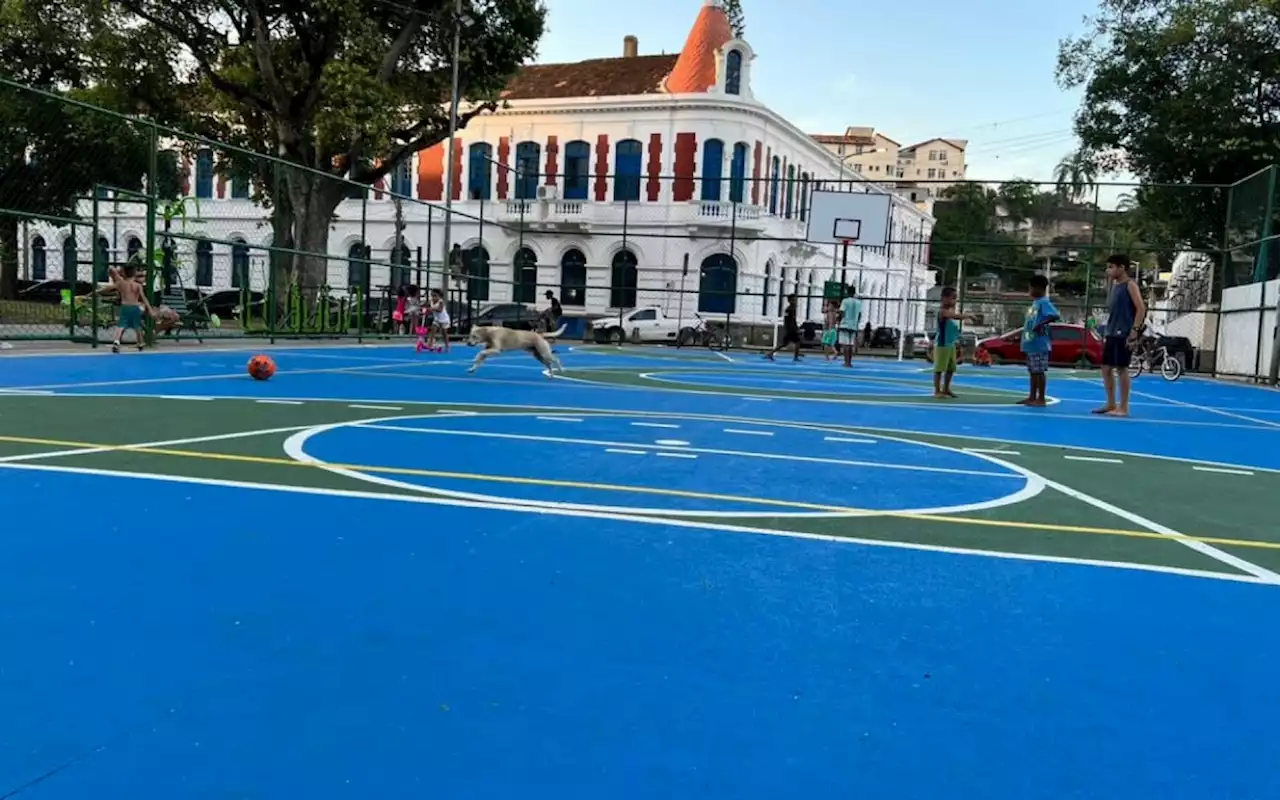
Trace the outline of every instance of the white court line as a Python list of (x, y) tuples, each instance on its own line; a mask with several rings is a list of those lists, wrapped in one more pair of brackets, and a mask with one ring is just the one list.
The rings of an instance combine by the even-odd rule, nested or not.
[(253, 401), (258, 404), (277, 405), (303, 405), (303, 401), (289, 400), (260, 399)]
[(175, 475), (34, 464), (1, 464), (7, 469), (93, 476), (119, 480), (142, 479), (165, 483), (209, 486), (259, 492), (275, 492), (313, 496), (453, 507), (511, 513), (522, 513), (620, 521), (679, 528), (712, 530), (847, 545), (928, 552), (1016, 561), (1095, 567), (1251, 584), (1265, 584), (1270, 582), (1251, 575), (1126, 562), (1007, 552), (915, 543), (807, 533), (698, 520), (671, 519), (553, 507), (546, 508), (429, 497), (419, 494), (378, 492), (228, 480)]
[(733, 364), (737, 363), (734, 359), (724, 353), (720, 351), (713, 351), (716, 355), (723, 359), (727, 362)]
[[(840, 429), (871, 434), (881, 433), (912, 437), (914, 443), (921, 437), (980, 441), (1039, 448), (1071, 450), (1162, 461), (1192, 465), (1196, 464), (1229, 468), (1244, 468), (1280, 476), (1280, 468), (1249, 464), (1148, 453), (1093, 446), (1005, 438), (989, 435), (928, 431), (872, 425), (852, 425), (835, 422), (792, 422), (731, 415), (709, 414), (687, 411), (657, 411), (650, 409), (609, 409), (599, 409), (595, 416), (668, 418), (675, 417), (692, 420), (729, 423), (774, 425), (780, 427), (823, 432)], [(478, 408), (553, 412), (582, 410), (563, 406), (526, 403), (517, 404), (461, 401), (466, 405)], [(78, 392), (53, 395), (61, 399), (157, 399), (155, 394)], [(378, 402), (370, 399), (308, 396), (285, 398), (305, 402), (340, 404)], [(1211, 423), (1194, 423), (1201, 425), (1258, 431), (1257, 426)], [(240, 395), (214, 395), (215, 400), (250, 402), (253, 398)], [(416, 406), (434, 406), (438, 401), (404, 401)], [(1085, 420), (1085, 416), (1061, 415), (1062, 419), (1069, 421)], [(965, 410), (983, 413), (979, 407), (967, 407)], [(959, 408), (955, 406), (931, 406), (936, 409)], [(1125, 422), (1142, 422), (1141, 418), (1131, 418)], [(1157, 421), (1161, 424), (1189, 424)], [(472, 416), (477, 412), (464, 412)], [(1011, 412), (1021, 415), (1025, 412)]]
[[(772, 402), (773, 398), (762, 397), (740, 396), (739, 399), (743, 400), (759, 402)], [(697, 392), (691, 389), (689, 393), (712, 394), (724, 394), (719, 392)], [(667, 389), (670, 391), (686, 391), (684, 390), (673, 390)], [(637, 388), (647, 388), (645, 387), (634, 387)]]
[(634, 450), (615, 448), (605, 448), (604, 452), (609, 453), (635, 455), (646, 455), (648, 451), (640, 450)]
[(1263, 426), (1280, 429), (1280, 423), (1253, 417), (1212, 407), (1173, 399), (1138, 391), (1131, 389), (1131, 394), (1158, 400), (1171, 405), (1189, 408), (1212, 414), (1254, 423)]
[(1238, 557), (1206, 543), (1187, 539), (1180, 533), (1173, 529), (1062, 484), (1045, 479), (1047, 486), (1098, 509), (1107, 512), (1148, 530), (1170, 537), (1170, 541), (1175, 541), (1195, 551), (1255, 577), (1266, 583), (1280, 585), (1280, 574)]
[(997, 455), (1008, 455), (1019, 456), (1022, 454), (1018, 451), (995, 449), (973, 448), (963, 448), (963, 452)]
[(20, 462), (69, 456), (97, 454), (97, 453), (168, 447), (178, 445), (221, 441), (280, 433), (292, 433), (315, 426), (313, 424), (299, 425), (176, 439), (130, 444), (43, 451), (38, 453), (0, 457), (0, 464), (9, 464)]
[(435, 412), (440, 415), (463, 416), (476, 416), (477, 412), (463, 410), (445, 409), (439, 409)]
[(774, 436), (774, 432), (764, 431), (757, 431), (738, 429), (725, 428), (723, 431), (724, 433), (740, 435), (761, 436), (770, 437)]
[[(861, 466), (904, 471), (960, 475), (971, 477), (991, 477), (1025, 481), (1024, 475), (1012, 472), (1000, 472), (975, 470), (817, 457), (788, 454), (730, 450), (714, 448), (681, 447), (680, 451), (713, 455), (846, 466)], [(578, 439), (485, 431), (455, 430), (391, 425), (376, 423), (355, 421), (349, 424), (343, 423), (346, 427), (400, 432), (564, 444), (575, 444), (605, 447), (640, 448), (648, 450), (657, 450), (666, 446), (604, 440)]]
[(1211, 473), (1246, 476), (1253, 476), (1256, 474), (1252, 471), (1237, 469), (1230, 469), (1214, 467), (1194, 466), (1191, 468), (1196, 471)]
[(347, 408), (367, 410), (377, 410), (400, 411), (404, 408), (396, 406), (376, 405), (354, 404), (349, 404)]
[(678, 429), (680, 426), (676, 424), (640, 422), (631, 422), (630, 425), (636, 427), (671, 429)]
[(697, 455), (688, 453), (659, 451), (654, 454), (660, 457), (688, 459), (698, 459)]
[(579, 423), (585, 421), (581, 418), (554, 416), (536, 416), (535, 419), (543, 421)]
[(841, 443), (858, 444), (873, 445), (877, 443), (875, 440), (869, 439), (851, 438), (845, 437), (827, 436), (823, 439), (828, 442)]
[(206, 396), (193, 396), (171, 395), (160, 395), (157, 399), (168, 400), (206, 401), (210, 401), (214, 398)]
[(1122, 459), (1095, 457), (1090, 457), (1066, 455), (1062, 457), (1066, 460), (1085, 462), (1102, 463), (1120, 464), (1124, 463)]

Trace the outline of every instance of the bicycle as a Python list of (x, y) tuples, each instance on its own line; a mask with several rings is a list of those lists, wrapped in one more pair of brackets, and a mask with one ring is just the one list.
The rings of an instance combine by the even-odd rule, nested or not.
[(718, 325), (708, 322), (695, 311), (697, 322), (692, 326), (687, 326), (680, 330), (677, 343), (681, 346), (699, 345), (720, 350), (726, 349), (726, 340)]
[(1173, 382), (1179, 379), (1183, 373), (1183, 366), (1181, 361), (1168, 352), (1167, 347), (1161, 344), (1155, 338), (1145, 337), (1139, 346), (1138, 350), (1133, 353), (1129, 368), (1129, 372), (1132, 378), (1136, 378), (1146, 371), (1154, 374), (1157, 370), (1166, 381)]

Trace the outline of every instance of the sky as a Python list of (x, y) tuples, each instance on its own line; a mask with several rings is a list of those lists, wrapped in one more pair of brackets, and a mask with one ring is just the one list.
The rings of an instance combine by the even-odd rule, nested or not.
[[(1080, 93), (1061, 91), (1054, 79), (1059, 40), (1084, 31), (1083, 18), (1095, 10), (1097, 0), (961, 0), (917, 0), (894, 12), (889, 4), (865, 5), (833, 0), (743, 0), (747, 40), (754, 48), (753, 87), (756, 97), (808, 133), (841, 133), (848, 125), (871, 126), (904, 146), (938, 136), (968, 139), (968, 178), (997, 181), (1018, 177), (1049, 182), (1058, 160), (1075, 148), (1070, 126)], [(641, 54), (679, 52), (704, 0), (646, 0), (623, 2), (596, 0), (545, 0), (549, 10), (548, 30), (540, 47), (539, 62), (553, 63), (621, 55), (624, 35), (637, 35)]]

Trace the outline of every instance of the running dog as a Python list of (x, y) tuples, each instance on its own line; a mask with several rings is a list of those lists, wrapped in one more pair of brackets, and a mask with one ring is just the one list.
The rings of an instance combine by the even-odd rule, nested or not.
[(543, 334), (532, 331), (520, 330), (502, 327), (482, 326), (472, 328), (467, 340), (468, 345), (485, 344), (485, 349), (478, 354), (468, 372), (473, 374), (488, 357), (507, 351), (518, 350), (526, 350), (548, 369), (548, 378), (555, 372), (564, 372), (560, 362), (553, 352), (547, 340), (558, 338), (566, 329), (566, 324), (555, 331)]

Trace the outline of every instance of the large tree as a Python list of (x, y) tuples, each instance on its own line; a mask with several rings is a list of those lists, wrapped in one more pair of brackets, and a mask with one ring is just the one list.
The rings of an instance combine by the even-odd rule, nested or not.
[(1064, 87), (1085, 90), (1075, 127), (1082, 145), (1081, 159), (1096, 164), (1104, 171), (1128, 170), (1145, 183), (1141, 205), (1159, 218), (1155, 230), (1171, 239), (1160, 244), (1165, 248), (1217, 248), (1223, 242), (1228, 191), (1208, 188), (1160, 187), (1155, 184), (1230, 184), (1280, 160), (1280, 19), (1274, 0), (1101, 0), (1098, 14), (1087, 21), (1086, 32), (1061, 44), (1057, 77)]
[[(269, 144), (280, 157), (303, 168), (279, 170), (265, 190), (280, 186), (287, 196), (271, 198), (278, 205), (287, 205), (294, 247), (310, 252), (325, 252), (334, 211), (350, 190), (340, 177), (371, 185), (413, 154), (446, 138), (449, 132), (453, 42), (456, 26), (461, 24), (460, 95), (468, 102), (456, 121), (460, 128), (476, 115), (495, 108), (511, 75), (533, 56), (544, 26), (545, 10), (539, 0), (464, 0), (463, 20), (455, 20), (453, 0), (295, 0), (288, 3), (248, 0), (116, 0), (133, 17), (137, 31), (158, 31), (172, 39), (192, 68), (182, 88), (189, 97), (199, 97), (204, 126), (234, 129), (247, 144)], [(304, 286), (323, 283), (324, 259), (303, 257), (294, 263)]]
[[(150, 169), (151, 142), (148, 130), (119, 116), (77, 105), (75, 101), (117, 111), (131, 111), (118, 87), (121, 74), (103, 67), (104, 60), (117, 65), (130, 64), (130, 81), (154, 80), (156, 66), (167, 61), (145, 36), (119, 38), (111, 9), (96, 5), (80, 8), (13, 0), (0, 0), (0, 74), (29, 88), (0, 84), (0, 205), (8, 213), (0, 213), (0, 297), (13, 298), (17, 292), (21, 221), (45, 219), (78, 220), (78, 204), (97, 184), (140, 190)], [(173, 163), (165, 163), (169, 169), (152, 184), (164, 195), (177, 184)]]
[(741, 0), (723, 0), (723, 5), (729, 20), (732, 31), (737, 38), (745, 38), (746, 29), (745, 24), (745, 15), (741, 4)]

